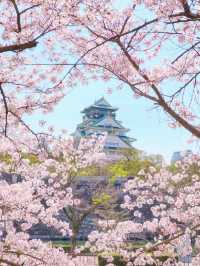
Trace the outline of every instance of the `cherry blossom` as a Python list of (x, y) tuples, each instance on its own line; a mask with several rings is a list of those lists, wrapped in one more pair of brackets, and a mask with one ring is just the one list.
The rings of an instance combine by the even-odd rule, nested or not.
[[(186, 157), (180, 162), (176, 162), (176, 172), (174, 173), (165, 167), (159, 170), (152, 169), (143, 176), (139, 175), (133, 179), (129, 180), (125, 183), (124, 194), (124, 203), (120, 206), (129, 210), (132, 214), (132, 220), (118, 222), (116, 221), (105, 221), (100, 223), (101, 230), (91, 233), (87, 246), (97, 253), (102, 252), (110, 253), (115, 252), (119, 253), (127, 262), (131, 262), (135, 265), (168, 265), (173, 261), (174, 265), (178, 265), (177, 256), (185, 257), (192, 254), (192, 250), (191, 237), (200, 229), (199, 203), (200, 199), (199, 186), (199, 175), (200, 157), (194, 154)], [(127, 241), (130, 234), (137, 236), (143, 235), (150, 232), (152, 239), (147, 244), (135, 249), (130, 249)], [(197, 251), (194, 261), (194, 265), (198, 265), (199, 261), (199, 241), (197, 237), (196, 243)], [(163, 264), (158, 258), (164, 254), (170, 258)], [(151, 213), (147, 218), (145, 215), (145, 211), (144, 207), (149, 209)]]
[[(8, 138), (6, 138), (0, 154), (6, 158), (0, 163), (2, 180), (0, 183), (0, 221), (2, 225), (1, 232), (1, 257), (0, 261), (12, 266), (12, 262), (16, 265), (39, 265), (65, 265), (73, 265), (73, 258), (66, 254), (63, 250), (52, 247), (51, 243), (44, 244), (39, 240), (31, 240), (28, 231), (34, 224), (43, 223), (48, 226), (52, 226), (62, 234), (71, 237), (72, 232), (68, 223), (59, 219), (59, 212), (68, 206), (78, 206), (81, 200), (73, 197), (72, 190), (69, 186), (78, 170), (90, 165), (95, 162), (100, 161), (104, 158), (103, 148), (105, 137), (99, 137), (94, 136), (87, 139), (83, 139), (77, 144), (73, 138), (68, 138), (64, 137), (60, 138), (46, 137), (46, 149), (42, 149), (40, 154), (38, 154), (34, 162), (31, 161), (31, 154), (27, 153), (27, 158), (23, 158), (23, 153), (16, 150), (16, 144), (12, 145)], [(17, 176), (22, 180), (18, 182), (9, 184), (3, 175)], [(32, 147), (33, 150), (37, 150), (37, 147)], [(34, 145), (38, 146), (37, 141)], [(16, 223), (19, 225), (16, 229)]]
[[(68, 186), (79, 169), (90, 165), (94, 162), (103, 160), (101, 149), (104, 140), (84, 139), (78, 144), (72, 139), (66, 139), (64, 135), (59, 139), (53, 137), (54, 125), (45, 127), (46, 121), (38, 122), (42, 127), (41, 132), (35, 132), (26, 121), (26, 116), (37, 112), (50, 113), (68, 92), (79, 84), (87, 84), (91, 81), (103, 80), (110, 94), (113, 90), (109, 84), (114, 78), (117, 90), (127, 86), (132, 90), (135, 99), (144, 98), (162, 109), (170, 117), (169, 125), (174, 128), (182, 126), (193, 135), (191, 139), (200, 137), (199, 122), (199, 22), (200, 18), (199, 1), (175, 0), (158, 1), (144, 0), (125, 1), (119, 8), (113, 0), (71, 0), (67, 1), (39, 0), (3, 0), (0, 4), (1, 13), (0, 22), (0, 138), (0, 154), (2, 158), (0, 165), (2, 175), (9, 174), (15, 179), (22, 178), (19, 183), (10, 184), (3, 179), (0, 184), (0, 216), (8, 221), (7, 235), (0, 241), (1, 263), (11, 265), (61, 265), (73, 263), (72, 258), (61, 250), (37, 240), (30, 240), (27, 231), (32, 225), (42, 220), (48, 225), (52, 225), (63, 234), (71, 234), (68, 224), (57, 219), (58, 212), (66, 205), (79, 204), (80, 199), (74, 199), (71, 190)], [(175, 247), (187, 228), (193, 233), (199, 228), (200, 183), (199, 178), (199, 155), (194, 155), (176, 164), (177, 170), (174, 174), (165, 167), (159, 170), (151, 169), (125, 184), (125, 197), (122, 206), (133, 213), (133, 221), (101, 222), (103, 232), (93, 232), (89, 238), (88, 246), (95, 252), (110, 251), (117, 250), (129, 264), (140, 265), (155, 263), (160, 264), (158, 258), (164, 251), (171, 256), (163, 265), (177, 264)], [(126, 236), (130, 233), (139, 234), (143, 232), (150, 232), (154, 237), (154, 241), (141, 248), (131, 251), (127, 249)], [(137, 222), (143, 218), (142, 208), (148, 205), (153, 218)], [(199, 266), (200, 256), (198, 251), (193, 264)], [(20, 232), (16, 231), (14, 220), (20, 223)], [(31, 161), (29, 156), (34, 156), (35, 160)]]

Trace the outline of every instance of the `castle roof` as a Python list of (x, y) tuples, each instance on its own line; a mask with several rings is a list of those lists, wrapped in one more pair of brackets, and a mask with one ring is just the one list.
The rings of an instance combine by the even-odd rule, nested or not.
[(135, 141), (136, 139), (128, 137), (126, 134), (129, 130), (124, 127), (121, 122), (116, 119), (116, 115), (115, 113), (118, 109), (109, 104), (103, 96), (93, 104), (82, 111), (84, 113), (82, 123), (78, 124), (74, 136), (78, 138), (84, 137), (88, 137), (93, 134), (101, 135), (104, 131), (107, 133), (104, 147), (108, 150), (111, 149), (115, 149), (128, 148), (132, 147), (131, 142)]
[(99, 121), (100, 122), (95, 123), (95, 126), (112, 127), (117, 128), (125, 128), (116, 120), (115, 120), (110, 116), (106, 116), (106, 117)]
[(84, 113), (93, 108), (101, 109), (105, 109), (115, 111), (119, 109), (117, 108), (116, 108), (110, 105), (107, 100), (103, 97), (99, 99), (100, 100), (94, 101), (96, 102), (92, 105), (83, 109), (82, 113)]
[(97, 101), (95, 101), (95, 105), (98, 106), (111, 107), (112, 107), (104, 97), (101, 98)]
[(129, 148), (132, 146), (130, 145), (124, 141), (118, 136), (114, 135), (108, 135), (106, 136), (105, 147), (120, 148)]

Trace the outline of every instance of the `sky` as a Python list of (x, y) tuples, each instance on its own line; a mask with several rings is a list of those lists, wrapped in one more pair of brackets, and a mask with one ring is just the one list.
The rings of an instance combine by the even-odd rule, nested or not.
[(134, 147), (142, 150), (150, 154), (160, 154), (164, 156), (166, 162), (169, 162), (174, 151), (181, 151), (187, 149), (194, 149), (196, 148), (195, 144), (189, 144), (190, 134), (184, 129), (173, 129), (168, 126), (170, 119), (160, 110), (152, 110), (152, 104), (148, 103), (148, 101), (144, 99), (135, 99), (129, 88), (124, 88), (121, 90), (115, 90), (113, 85), (113, 90), (112, 94), (108, 94), (107, 89), (107, 84), (103, 82), (93, 82), (86, 86), (80, 86), (70, 91), (62, 101), (57, 106), (53, 112), (47, 115), (36, 114), (27, 119), (36, 131), (39, 129), (38, 124), (38, 120), (43, 119), (47, 121), (48, 126), (54, 126), (57, 132), (62, 129), (67, 130), (69, 135), (74, 132), (78, 123), (82, 122), (82, 115), (80, 112), (86, 107), (94, 103), (94, 101), (104, 96), (109, 103), (114, 106), (120, 108), (117, 112), (117, 119), (122, 122), (123, 126), (130, 129), (128, 133), (129, 136), (138, 139), (133, 144)]

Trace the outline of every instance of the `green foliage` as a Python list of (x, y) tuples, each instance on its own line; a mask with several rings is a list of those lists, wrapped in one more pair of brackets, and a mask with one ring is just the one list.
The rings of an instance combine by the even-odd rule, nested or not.
[(105, 165), (93, 165), (89, 167), (87, 167), (78, 171), (77, 176), (109, 176), (111, 183), (115, 181), (117, 177), (121, 177), (134, 176), (142, 169), (147, 170), (149, 166), (154, 166), (157, 168), (159, 168), (161, 164), (163, 159), (161, 155), (153, 155), (147, 156), (141, 151), (134, 149), (121, 149), (120, 153), (121, 153), (122, 157), (121, 160)]
[(168, 170), (174, 174), (178, 173), (179, 170), (175, 163), (171, 164), (169, 167), (168, 165)]
[[(118, 255), (114, 255), (113, 258), (113, 264), (116, 266), (126, 266), (127, 264), (123, 259), (122, 257)], [(107, 264), (106, 259), (101, 256), (99, 256), (98, 259), (99, 266), (106, 266)], [(159, 261), (163, 263), (164, 262), (170, 257), (167, 256), (160, 256), (159, 259)], [(151, 265), (147, 264), (144, 266), (149, 266)], [(153, 265), (150, 266), (155, 266), (156, 266), (154, 263)]]
[[(113, 262), (114, 265), (119, 266), (126, 266), (126, 264), (122, 259), (120, 256), (113, 256), (114, 261)], [(99, 256), (98, 259), (99, 266), (106, 266), (108, 263), (107, 264), (106, 259), (102, 258), (104, 257)]]
[(109, 166), (108, 168), (108, 172), (110, 177), (110, 181), (113, 182), (115, 181), (117, 177), (125, 177), (129, 176), (129, 169), (126, 168), (126, 166), (123, 161), (120, 161), (116, 163)]
[(12, 162), (12, 160), (11, 155), (10, 155), (6, 153), (7, 154), (1, 153), (0, 156), (0, 161), (6, 163), (7, 164), (11, 164)]
[[(60, 240), (58, 241), (53, 241), (52, 244), (53, 247), (62, 248), (67, 252), (71, 250), (71, 242), (67, 240)], [(85, 243), (85, 241), (77, 241), (77, 247), (80, 247), (84, 245)]]
[(92, 202), (92, 204), (97, 206), (100, 205), (105, 205), (109, 203), (111, 199), (111, 195), (110, 195), (106, 193), (102, 193), (98, 196), (93, 197)]
[[(23, 153), (21, 155), (21, 159), (25, 159), (29, 160), (29, 161), (31, 165), (36, 164), (40, 162), (37, 156), (33, 154)], [(13, 163), (12, 156), (9, 154), (5, 153), (1, 153), (0, 156), (0, 161), (3, 162), (8, 163), (6, 164), (11, 164)]]
[(101, 175), (99, 173), (99, 167), (97, 165), (94, 165), (87, 167), (79, 170), (77, 174), (77, 176), (97, 176)]
[[(51, 244), (55, 247), (62, 248), (66, 251), (64, 252), (70, 252), (71, 250), (71, 243), (72, 242), (64, 240), (66, 241), (55, 241)], [(126, 263), (121, 256), (116, 253), (112, 253), (111, 256), (113, 256), (114, 261), (113, 262), (115, 266), (126, 266)], [(98, 266), (106, 266), (107, 264), (106, 259), (101, 255), (99, 255), (98, 258)], [(144, 246), (144, 243), (140, 243), (134, 242), (136, 243), (130, 243), (133, 249), (134, 248), (139, 248)], [(170, 257), (164, 254), (163, 255), (159, 257), (160, 262), (164, 262)], [(77, 241), (77, 246), (80, 247), (84, 245), (85, 243), (85, 241)], [(90, 253), (88, 249), (83, 249), (85, 250), (81, 253), (87, 255)], [(150, 265), (144, 265), (146, 266), (150, 266)], [(151, 266), (155, 266), (156, 265), (152, 265)], [(109, 255), (108, 253), (107, 255)]]
[(108, 166), (108, 174), (110, 177), (111, 182), (113, 182), (115, 181), (117, 177), (122, 177), (135, 176), (142, 168), (144, 171), (148, 169), (149, 167), (154, 165), (150, 160), (146, 159), (140, 159), (139, 157), (131, 158), (127, 159), (126, 157), (122, 159), (113, 164)]
[(117, 177), (122, 177), (133, 176), (137, 175), (138, 172), (143, 169), (146, 172), (150, 166), (154, 166), (155, 168), (159, 169), (163, 161), (163, 160), (162, 156), (158, 154), (154, 155), (147, 156), (141, 151), (134, 149), (121, 149), (122, 159), (112, 164), (107, 167), (108, 171), (108, 176), (110, 176), (111, 183), (115, 181)]
[(23, 153), (22, 155), (22, 159), (28, 159), (31, 165), (37, 164), (40, 163), (40, 162), (37, 156), (33, 154), (31, 154)]

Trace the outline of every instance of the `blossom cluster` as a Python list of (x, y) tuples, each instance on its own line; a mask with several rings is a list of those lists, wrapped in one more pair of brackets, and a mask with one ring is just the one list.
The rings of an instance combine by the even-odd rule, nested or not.
[[(72, 232), (68, 223), (60, 219), (59, 213), (65, 208), (69, 206), (77, 207), (82, 199), (74, 198), (72, 190), (69, 186), (72, 182), (71, 178), (75, 177), (78, 170), (87, 166), (104, 158), (102, 150), (105, 138), (94, 136), (86, 140), (82, 139), (78, 144), (71, 138), (46, 138), (45, 147), (41, 152), (33, 157), (36, 161), (32, 161), (32, 153), (24, 153), (16, 150), (16, 145), (11, 143), (7, 139), (2, 146), (0, 167), (1, 171), (0, 194), (0, 208), (1, 238), (0, 242), (1, 248), (1, 262), (7, 261), (9, 263), (13, 262), (17, 265), (39, 265), (66, 265), (73, 265), (73, 259), (60, 249), (53, 248), (50, 243), (43, 243), (39, 240), (31, 240), (30, 236), (28, 233), (30, 228), (35, 224), (42, 223), (54, 228), (64, 236), (71, 237)], [(12, 182), (6, 181), (6, 177), (10, 177)], [(32, 147), (35, 151), (37, 148)]]
[[(200, 203), (200, 157), (194, 154), (186, 157), (183, 160), (176, 163), (176, 169), (172, 171), (164, 167), (158, 171), (152, 167), (145, 173), (144, 171), (134, 178), (125, 182), (124, 193), (124, 202), (121, 207), (129, 210), (130, 214), (131, 220), (123, 221), (119, 222), (115, 221), (107, 221), (101, 222), (102, 226), (101, 230), (93, 232), (89, 237), (89, 241), (87, 245), (92, 251), (97, 253), (104, 252), (108, 254), (112, 254), (112, 252), (116, 252), (122, 256), (127, 263), (135, 265), (169, 265), (173, 261), (174, 265), (178, 265), (177, 257), (191, 256), (193, 252), (192, 250), (191, 237), (197, 234), (196, 241), (196, 252), (194, 265), (198, 265), (199, 261), (199, 249), (198, 232), (200, 225), (199, 207)], [(145, 233), (150, 233), (152, 237), (150, 241), (138, 248), (131, 248), (128, 241), (130, 235), (134, 235), (148, 240)], [(164, 263), (160, 261), (160, 257), (165, 255), (170, 258)], [(144, 214), (148, 207), (150, 215), (148, 217)]]

